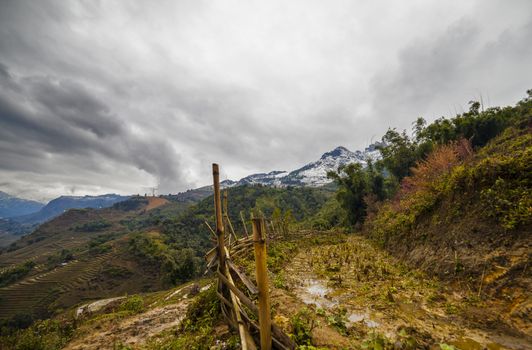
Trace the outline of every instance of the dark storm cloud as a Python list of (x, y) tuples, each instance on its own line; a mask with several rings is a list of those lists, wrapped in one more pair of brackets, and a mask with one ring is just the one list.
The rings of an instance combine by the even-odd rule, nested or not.
[(93, 96), (79, 84), (66, 80), (53, 80), (48, 77), (31, 76), (15, 80), (6, 67), (2, 65), (4, 74), (0, 77), (0, 140), (0, 149), (3, 155), (1, 166), (3, 170), (45, 172), (61, 171), (63, 164), (51, 163), (46, 159), (46, 153), (69, 155), (73, 157), (84, 157), (86, 162), (98, 168), (98, 158), (107, 157), (118, 162), (129, 163), (149, 173), (157, 174), (158, 179), (168, 184), (183, 181), (178, 168), (175, 167), (179, 160), (168, 143), (163, 140), (148, 140), (131, 134), (123, 121), (112, 114), (110, 108)]
[(433, 0), (407, 4), (388, 1), (356, 2), (349, 1), (325, 2), (317, 0), (204, 2), (200, 1), (121, 2), (5, 0), (0, 8), (0, 177), (3, 190), (41, 199), (65, 193), (141, 192), (158, 183), (162, 192), (175, 192), (208, 183), (210, 162), (220, 162), (223, 174), (235, 180), (250, 173), (278, 169), (289, 170), (320, 157), (322, 153), (340, 144), (356, 150), (379, 138), (388, 126), (408, 127), (417, 116), (432, 118), (451, 114), (482, 93), (493, 104), (511, 104), (520, 98), (532, 80), (531, 30), (532, 8), (530, 1), (444, 2)]
[(0, 84), (3, 88), (0, 94), (1, 135), (3, 139), (22, 142), (28, 141), (40, 143), (42, 150), (68, 152), (79, 152), (83, 150), (90, 152), (92, 147), (96, 147), (103, 151), (95, 141), (102, 138), (119, 134), (123, 132), (121, 125), (109, 115), (108, 108), (93, 98), (77, 84), (66, 81), (60, 81), (54, 82), (44, 77), (23, 78), (20, 82), (16, 82), (8, 75)]

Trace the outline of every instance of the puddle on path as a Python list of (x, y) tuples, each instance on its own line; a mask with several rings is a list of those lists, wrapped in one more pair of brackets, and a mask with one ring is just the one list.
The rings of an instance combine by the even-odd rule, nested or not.
[(376, 328), (380, 326), (380, 323), (377, 322), (372, 320), (368, 312), (363, 312), (365, 313), (351, 313), (347, 318), (349, 322), (348, 321), (348, 326), (352, 326), (357, 323), (362, 322), (369, 328)]
[(329, 309), (337, 305), (338, 305), (338, 301), (334, 300), (328, 296), (333, 290), (326, 286), (326, 282), (318, 279), (309, 278), (304, 280), (301, 285), (296, 287), (296, 293), (303, 302), (308, 305), (314, 304), (317, 308)]

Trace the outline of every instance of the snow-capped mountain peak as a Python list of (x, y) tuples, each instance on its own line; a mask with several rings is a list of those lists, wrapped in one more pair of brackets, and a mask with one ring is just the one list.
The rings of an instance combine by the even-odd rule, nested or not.
[(346, 148), (342, 146), (339, 146), (337, 147), (331, 151), (327, 152), (322, 155), (320, 159), (331, 158), (343, 157), (347, 155), (354, 154)]
[(243, 178), (237, 182), (231, 182), (228, 187), (231, 186), (248, 184), (253, 185), (259, 184), (267, 186), (283, 187), (286, 186), (319, 186), (332, 182), (327, 177), (327, 172), (332, 171), (336, 171), (340, 166), (352, 163), (359, 163), (366, 167), (367, 159), (376, 160), (380, 158), (380, 154), (377, 148), (378, 145), (372, 144), (363, 151), (357, 151), (353, 152), (342, 146), (339, 146), (332, 150), (323, 154), (319, 159), (291, 172), (281, 171), (274, 171), (267, 173), (263, 173), (253, 174)]

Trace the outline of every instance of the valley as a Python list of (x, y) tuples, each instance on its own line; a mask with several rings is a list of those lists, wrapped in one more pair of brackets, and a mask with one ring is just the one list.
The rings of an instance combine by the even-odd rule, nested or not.
[[(0, 255), (0, 263), (4, 271), (31, 261), (36, 265), (23, 278), (0, 289), (0, 314), (2, 318), (9, 318), (26, 311), (33, 317), (46, 317), (56, 310), (62, 310), (82, 301), (130, 292), (159, 289), (161, 285), (156, 270), (148, 266), (143, 266), (128, 249), (129, 232), (125, 224), (170, 202), (161, 198), (142, 198), (130, 200), (130, 208), (123, 210), (116, 208), (96, 209), (72, 209), (67, 213), (43, 225), (31, 235), (23, 237), (11, 251), (7, 251)], [(121, 203), (122, 208), (128, 203)]]

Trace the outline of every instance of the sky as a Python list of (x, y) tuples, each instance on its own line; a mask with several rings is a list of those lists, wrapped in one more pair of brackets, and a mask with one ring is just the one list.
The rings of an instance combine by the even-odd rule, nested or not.
[(381, 137), (388, 128), (411, 129), (412, 121), (421, 116), (430, 121), (442, 116), (452, 116), (468, 109), (468, 101), (482, 98), (485, 107), (516, 104), (532, 86), (532, 2), (528, 0), (496, 1), (460, 1), (418, 0), (404, 1), (278, 0), (213, 1), (191, 0), (154, 1), (72, 0), (0, 0), (0, 190), (17, 196), (45, 201), (58, 196), (112, 193), (128, 194), (149, 192), (149, 187), (158, 186), (160, 193), (175, 193), (211, 183), (211, 162), (220, 163), (222, 179), (238, 179), (252, 173), (296, 169), (341, 144), (352, 150), (362, 149)]

